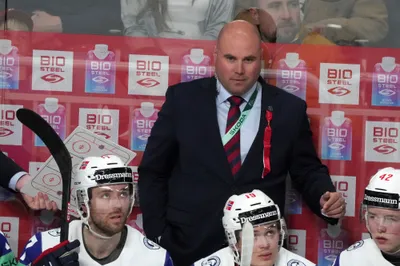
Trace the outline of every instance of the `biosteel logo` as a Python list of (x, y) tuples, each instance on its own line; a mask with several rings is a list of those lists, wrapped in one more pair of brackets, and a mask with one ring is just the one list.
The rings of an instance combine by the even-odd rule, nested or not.
[(147, 88), (151, 88), (156, 86), (160, 84), (161, 83), (156, 80), (151, 78), (143, 78), (145, 79), (138, 80), (137, 83), (142, 86)]
[(66, 57), (64, 56), (49, 56), (44, 55), (40, 56), (40, 69), (41, 71), (50, 72), (54, 72), (53, 73), (49, 73), (41, 77), (41, 79), (47, 82), (52, 83), (58, 83), (64, 80), (64, 77), (54, 73), (55, 72), (57, 73), (61, 73), (65, 72), (66, 61)]
[(329, 89), (328, 88), (328, 92), (339, 97), (344, 96), (350, 93), (352, 91), (342, 86), (347, 85), (352, 85), (350, 81), (352, 80), (353, 76), (353, 71), (350, 69), (343, 69), (329, 68), (327, 71), (327, 84), (329, 85), (333, 85), (335, 86)]
[(382, 127), (376, 126), (374, 127), (373, 128), (373, 142), (376, 143), (380, 143), (382, 144), (374, 148), (373, 149), (377, 152), (383, 154), (390, 154), (396, 152), (397, 150), (396, 148), (390, 145), (391, 144), (397, 144), (398, 142), (399, 133), (399, 129), (394, 127)]

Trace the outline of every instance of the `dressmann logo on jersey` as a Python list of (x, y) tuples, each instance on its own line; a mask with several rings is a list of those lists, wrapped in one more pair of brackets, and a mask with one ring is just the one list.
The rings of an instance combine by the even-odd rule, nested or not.
[(219, 266), (221, 263), (221, 259), (217, 256), (213, 256), (211, 257), (210, 257), (206, 260), (201, 263), (201, 266)]

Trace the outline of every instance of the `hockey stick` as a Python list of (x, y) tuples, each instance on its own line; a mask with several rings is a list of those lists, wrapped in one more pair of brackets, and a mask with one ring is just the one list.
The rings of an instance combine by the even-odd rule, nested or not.
[(248, 221), (243, 224), (242, 235), (241, 257), (241, 266), (250, 266), (251, 264), (252, 257), (254, 244), (254, 232), (253, 225), (249, 222)]
[(68, 234), (69, 226), (67, 218), (68, 218), (68, 206), (70, 198), (71, 177), (72, 169), (72, 162), (70, 154), (63, 142), (48, 122), (43, 119), (40, 115), (29, 109), (22, 108), (17, 111), (16, 115), (19, 121), (33, 131), (44, 143), (49, 150), (55, 161), (61, 173), (62, 185), (62, 192), (61, 224), (60, 241), (61, 242), (68, 240)]

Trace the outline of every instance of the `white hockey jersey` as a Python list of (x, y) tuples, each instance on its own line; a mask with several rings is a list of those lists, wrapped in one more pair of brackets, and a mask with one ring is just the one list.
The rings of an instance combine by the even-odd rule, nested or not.
[[(232, 250), (228, 247), (220, 250), (216, 252), (205, 258), (195, 262), (193, 266), (235, 266), (234, 258)], [(274, 266), (315, 266), (315, 264), (300, 256), (283, 248), (281, 248), (279, 252), (277, 260)]]
[[(161, 266), (173, 266), (172, 261), (168, 252), (156, 244), (152, 242), (135, 229), (127, 225), (127, 234), (125, 244), (118, 257), (114, 260), (105, 264), (100, 264), (89, 255), (85, 247), (83, 239), (82, 230), (83, 223), (79, 220), (76, 220), (69, 223), (69, 242), (77, 239), (80, 241), (79, 254), (79, 261), (81, 266), (109, 265), (109, 266), (132, 265)], [(60, 240), (60, 228), (38, 233), (33, 236), (26, 245), (20, 259), (20, 265), (30, 265), (44, 251), (59, 244)]]
[(348, 248), (340, 253), (337, 257), (333, 265), (334, 266), (339, 266), (337, 265), (346, 266), (352, 266), (356, 265), (369, 266), (393, 266), (393, 264), (386, 260), (383, 256), (379, 248), (375, 243), (373, 239), (368, 239), (359, 241), (352, 245)]

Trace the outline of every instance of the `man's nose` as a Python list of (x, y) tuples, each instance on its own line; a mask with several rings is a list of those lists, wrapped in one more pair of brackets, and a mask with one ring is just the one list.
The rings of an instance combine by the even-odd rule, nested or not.
[(243, 62), (238, 60), (238, 62), (237, 62), (235, 71), (236, 73), (241, 75), (245, 73), (244, 72)]

